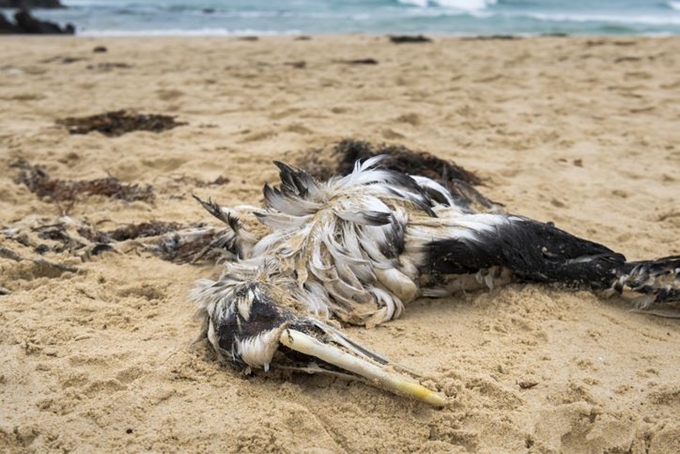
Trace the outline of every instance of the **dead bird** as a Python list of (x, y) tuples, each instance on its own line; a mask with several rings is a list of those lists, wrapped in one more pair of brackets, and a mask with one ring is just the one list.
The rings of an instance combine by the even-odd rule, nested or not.
[(404, 375), (385, 358), (346, 337), (332, 320), (371, 327), (403, 315), (406, 304), (419, 297), (441, 297), (464, 291), (494, 287), (513, 282), (557, 283), (568, 288), (590, 289), (604, 294), (637, 295), (629, 301), (639, 310), (672, 309), (680, 299), (680, 255), (634, 263), (603, 245), (574, 236), (550, 224), (511, 214), (473, 211), (469, 202), (429, 178), (381, 168), (381, 155), (356, 163), (353, 173), (321, 183), (302, 170), (277, 161), (281, 179), (279, 187), (264, 186), (264, 207), (246, 207), (270, 231), (259, 235), (245, 229), (234, 211), (209, 201), (200, 201), (209, 212), (230, 227), (212, 246), (221, 249), (227, 258), (222, 276), (217, 280), (200, 280), (191, 294), (203, 323), (200, 338), (208, 342), (223, 360), (244, 371), (269, 368), (273, 365), (307, 371), (338, 374), (361, 379), (376, 386), (438, 406), (445, 405), (447, 399)]

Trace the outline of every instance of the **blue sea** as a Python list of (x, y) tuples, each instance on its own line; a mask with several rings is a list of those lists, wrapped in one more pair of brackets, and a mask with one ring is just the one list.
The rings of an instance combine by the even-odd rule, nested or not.
[(35, 10), (36, 16), (61, 23), (72, 22), (80, 35), (248, 35), (361, 33), (372, 34), (409, 34), (492, 35), (497, 34), (528, 35), (552, 34), (603, 35), (670, 35), (680, 33), (680, 1), (636, 0), (314, 0), (197, 0), (193, 1), (167, 0), (61, 0), (69, 9), (61, 10)]

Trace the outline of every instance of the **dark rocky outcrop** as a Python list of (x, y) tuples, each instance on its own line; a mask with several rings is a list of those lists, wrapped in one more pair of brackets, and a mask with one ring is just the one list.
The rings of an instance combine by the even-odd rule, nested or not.
[(23, 9), (42, 8), (46, 9), (67, 8), (58, 0), (0, 0), (0, 8), (19, 8)]
[(14, 23), (8, 21), (4, 15), (0, 14), (0, 34), (75, 34), (75, 27), (71, 24), (62, 27), (55, 23), (38, 19), (31, 15), (27, 9), (18, 10), (14, 15)]
[(19, 28), (14, 24), (7, 20), (7, 19), (4, 15), (0, 13), (0, 34), (11, 34), (20, 33)]

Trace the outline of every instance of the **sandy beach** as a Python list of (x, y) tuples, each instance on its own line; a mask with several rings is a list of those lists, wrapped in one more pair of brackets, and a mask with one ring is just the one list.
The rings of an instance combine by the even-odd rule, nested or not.
[[(480, 40), (437, 36), (432, 43), (394, 45), (384, 36), (221, 38), (86, 38), (2, 37), (0, 59), (0, 229), (50, 224), (62, 214), (108, 229), (155, 220), (183, 223), (216, 223), (190, 196), (211, 198), (225, 205), (260, 204), (262, 184), (278, 180), (274, 159), (298, 164), (311, 150), (328, 147), (344, 138), (403, 145), (449, 159), (477, 174), (485, 183), (477, 189), (510, 212), (554, 223), (562, 229), (613, 248), (633, 260), (680, 254), (680, 38), (540, 38)], [(424, 375), (423, 382), (447, 395), (451, 404), (437, 410), (358, 383), (322, 376), (263, 374), (247, 377), (219, 364), (207, 350), (190, 347), (200, 328), (187, 294), (196, 279), (219, 275), (218, 267), (173, 264), (138, 249), (125, 252), (105, 252), (84, 261), (66, 251), (42, 257), (72, 270), (45, 269), (36, 262), (0, 254), (0, 372), (0, 452), (260, 452), (315, 453), (402, 452), (673, 453), (680, 447), (680, 324), (675, 320), (634, 313), (621, 298), (603, 299), (591, 293), (524, 284), (444, 299), (414, 301), (400, 319), (372, 329), (347, 327), (346, 334)], [(36, 195), (17, 179), (20, 162), (41, 166), (52, 178), (77, 181), (116, 177), (124, 183), (152, 187), (154, 199), (127, 201), (95, 194), (64, 204)], [(97, 133), (73, 136), (57, 120), (121, 110), (173, 116), (185, 124), (164, 132), (133, 132), (113, 138)], [(36, 253), (15, 239), (0, 234), (0, 246), (29, 258)], [(350, 63), (373, 58), (376, 64)]]

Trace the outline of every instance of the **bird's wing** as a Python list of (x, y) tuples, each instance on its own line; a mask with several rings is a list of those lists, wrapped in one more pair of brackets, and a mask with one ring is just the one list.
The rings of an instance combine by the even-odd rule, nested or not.
[(409, 224), (406, 240), (406, 252), (412, 256), (425, 275), (458, 275), (473, 274), (496, 267), (508, 270), (521, 280), (535, 282), (556, 282), (567, 286), (597, 290), (611, 290), (620, 294), (629, 291), (647, 296), (636, 303), (637, 307), (645, 307), (652, 303), (680, 301), (680, 257), (676, 256), (641, 262), (627, 262), (625, 257), (600, 244), (573, 235), (556, 227), (551, 223), (542, 223), (524, 217), (502, 214), (445, 215), (435, 219), (427, 218)]

